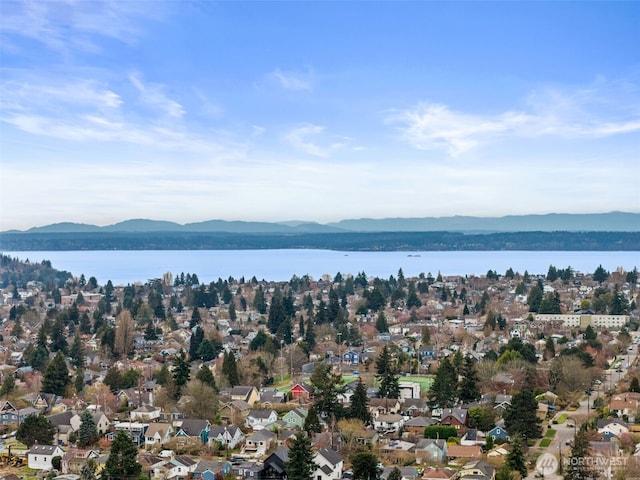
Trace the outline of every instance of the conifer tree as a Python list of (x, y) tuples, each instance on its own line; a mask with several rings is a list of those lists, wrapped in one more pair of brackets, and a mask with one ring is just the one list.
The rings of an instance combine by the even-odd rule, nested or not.
[(216, 384), (215, 379), (211, 371), (211, 369), (206, 366), (202, 366), (198, 371), (196, 375), (196, 379), (207, 385), (211, 387), (217, 391), (217, 387)]
[(228, 352), (224, 355), (222, 367), (222, 372), (230, 386), (233, 387), (239, 384), (239, 378), (235, 356), (234, 352)]
[(507, 456), (506, 462), (509, 467), (511, 471), (520, 473), (521, 477), (523, 479), (527, 476), (527, 472), (526, 461), (523, 449), (522, 440), (519, 436), (515, 436), (511, 444), (511, 449)]
[(65, 358), (62, 352), (59, 350), (54, 359), (50, 361), (44, 373), (42, 381), (42, 392), (47, 393), (52, 393), (60, 396), (64, 396), (66, 387), (71, 383), (71, 381)]
[(359, 378), (358, 383), (351, 398), (351, 404), (349, 410), (349, 418), (359, 419), (367, 425), (371, 424), (372, 420), (368, 407), (369, 402), (368, 401), (367, 390), (365, 385), (361, 378)]
[(111, 447), (109, 456), (101, 473), (101, 479), (110, 480), (133, 479), (138, 479), (141, 473), (142, 466), (137, 462), (137, 457), (138, 449), (126, 431), (119, 431), (115, 437)]
[(302, 431), (295, 434), (288, 452), (289, 461), (286, 463), (285, 468), (288, 480), (313, 480), (313, 472), (316, 470), (317, 466), (313, 460), (313, 453), (311, 449), (311, 439), (306, 432)]
[(377, 377), (379, 381), (379, 387), (378, 396), (382, 398), (399, 398), (399, 377), (393, 364), (394, 360), (386, 344), (382, 350), (376, 361)]
[(184, 350), (181, 350), (179, 354), (174, 358), (173, 367), (173, 371), (172, 375), (176, 390), (176, 398), (180, 398), (182, 387), (189, 381), (190, 377), (190, 364), (187, 362), (186, 357)]
[(480, 399), (481, 395), (478, 385), (479, 379), (476, 367), (475, 362), (471, 356), (466, 356), (463, 361), (460, 384), (458, 390), (458, 398), (461, 403), (470, 403)]
[(86, 409), (81, 416), (81, 422), (78, 433), (78, 443), (81, 447), (85, 447), (90, 446), (94, 444), (98, 441), (99, 437), (96, 424), (94, 419), (91, 413)]
[(446, 408), (451, 407), (457, 402), (458, 382), (454, 369), (448, 357), (444, 357), (441, 361), (429, 393), (429, 405), (433, 408)]
[(304, 423), (303, 429), (310, 435), (313, 433), (318, 433), (322, 431), (322, 428), (315, 405), (313, 405), (309, 408), (307, 416)]
[(586, 431), (581, 428), (576, 434), (564, 475), (564, 480), (588, 480), (596, 477), (598, 472), (594, 472), (590, 462), (586, 462), (585, 460), (589, 455), (589, 444), (586, 435)]
[(537, 415), (538, 404), (532, 391), (524, 389), (513, 395), (511, 403), (505, 411), (503, 416), (506, 430), (512, 435), (519, 435), (523, 438), (530, 439), (539, 438), (542, 432), (541, 425), (541, 420)]

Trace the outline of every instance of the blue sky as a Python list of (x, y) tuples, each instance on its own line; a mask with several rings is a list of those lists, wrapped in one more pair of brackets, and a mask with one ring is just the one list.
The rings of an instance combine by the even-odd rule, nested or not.
[(0, 5), (0, 201), (0, 230), (21, 229), (65, 221), (105, 225), (132, 218), (147, 218), (184, 223), (214, 219), (275, 221), (298, 220), (325, 222), (364, 217), (487, 216), (557, 212), (640, 211), (640, 2), (312, 2), (4, 1)]

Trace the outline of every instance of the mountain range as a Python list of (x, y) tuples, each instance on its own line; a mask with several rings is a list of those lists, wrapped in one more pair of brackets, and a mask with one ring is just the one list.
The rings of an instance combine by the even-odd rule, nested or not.
[(588, 214), (565, 214), (515, 215), (499, 217), (485, 217), (463, 216), (413, 218), (393, 218), (375, 219), (371, 218), (349, 219), (327, 224), (301, 221), (277, 222), (257, 222), (214, 220), (183, 224), (173, 222), (144, 219), (133, 219), (102, 227), (88, 224), (66, 222), (31, 228), (24, 231), (12, 230), (1, 233), (109, 233), (113, 232), (124, 233), (178, 232), (187, 233), (211, 233), (218, 232), (242, 234), (293, 234), (316, 233), (391, 232), (455, 232), (471, 234), (483, 233), (551, 231), (582, 232), (640, 232), (640, 213), (618, 212)]

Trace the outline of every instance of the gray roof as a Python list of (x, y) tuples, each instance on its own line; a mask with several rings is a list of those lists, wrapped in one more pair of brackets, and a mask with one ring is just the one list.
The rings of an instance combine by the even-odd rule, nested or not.
[(326, 448), (321, 449), (317, 453), (321, 455), (334, 466), (338, 465), (339, 463), (343, 461), (343, 459), (338, 453), (333, 450)]

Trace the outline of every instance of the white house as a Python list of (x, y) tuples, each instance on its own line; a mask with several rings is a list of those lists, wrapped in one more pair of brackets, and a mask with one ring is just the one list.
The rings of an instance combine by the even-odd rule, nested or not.
[(255, 431), (263, 429), (268, 425), (278, 420), (278, 415), (274, 410), (268, 409), (251, 409), (245, 421), (245, 426), (250, 427)]
[(231, 425), (229, 426), (213, 426), (209, 432), (209, 443), (216, 441), (221, 444), (223, 448), (234, 449), (244, 441), (245, 437), (243, 432), (236, 426)]
[(374, 419), (374, 427), (376, 431), (381, 432), (390, 433), (394, 433), (399, 432), (402, 427), (404, 422), (402, 416), (398, 414), (383, 414)]
[(314, 457), (314, 461), (317, 466), (317, 468), (312, 477), (315, 480), (338, 480), (342, 479), (344, 462), (343, 458), (336, 451), (326, 448), (317, 451)]
[(65, 453), (62, 447), (50, 445), (33, 445), (27, 454), (28, 460), (28, 467), (37, 470), (50, 470), (53, 468), (52, 463), (52, 459), (57, 456), (62, 457)]

